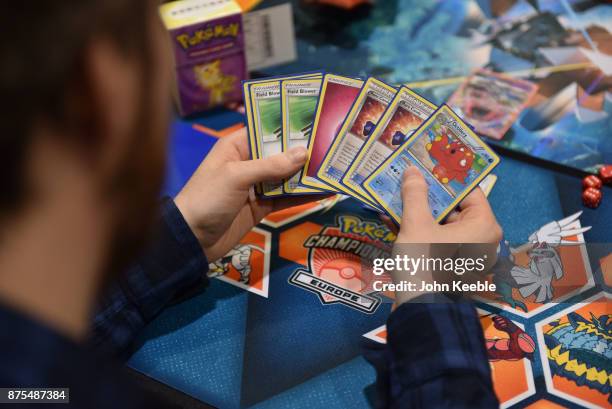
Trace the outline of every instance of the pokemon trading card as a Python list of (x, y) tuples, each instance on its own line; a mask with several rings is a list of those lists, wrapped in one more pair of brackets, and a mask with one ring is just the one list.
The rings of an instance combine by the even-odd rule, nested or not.
[(488, 174), (479, 184), (479, 186), (485, 196), (488, 197), (497, 181), (498, 177), (494, 174)]
[(447, 103), (453, 110), (467, 122), (474, 127), (477, 133), (498, 140), (502, 138), (532, 97), (536, 94), (538, 86), (532, 82), (481, 69), (472, 74), (453, 94)]
[[(299, 146), (307, 147), (311, 133), (322, 81), (321, 77), (311, 79), (287, 80), (281, 81), (281, 102), (282, 124), (282, 143), (283, 151)], [(302, 186), (300, 182), (303, 169), (290, 178), (284, 181), (284, 189), (287, 194), (294, 194), (317, 193), (322, 191), (318, 189)]]
[[(492, 174), (487, 175), (478, 185), (478, 186), (486, 197), (489, 197), (490, 194), (497, 181), (498, 177), (494, 174), (490, 173)], [(448, 216), (452, 215), (454, 213), (459, 211), (455, 209), (450, 212)]]
[(395, 222), (400, 223), (403, 208), (401, 194), (402, 176), (407, 166), (416, 166), (424, 176), (429, 187), (428, 198), (433, 217), (439, 222), (475, 187), (484, 179), (499, 162), (499, 158), (448, 106), (443, 105), (430, 116), (414, 133), (363, 182), (362, 186), (389, 215)]
[[(325, 157), (317, 173), (319, 179), (348, 194), (355, 194), (342, 185), (340, 181), (369, 135), (371, 134), (381, 117), (398, 90), (374, 78), (369, 78), (364, 85), (351, 108)], [(368, 196), (361, 199), (371, 204), (371, 200)]]
[(308, 145), (309, 153), (305, 167), (305, 171), (302, 175), (301, 183), (307, 186), (321, 189), (326, 191), (337, 192), (336, 189), (317, 178), (317, 173), (326, 154), (330, 147), (354, 101), (359, 93), (364, 81), (357, 79), (330, 74), (326, 74), (323, 79), (319, 100), (316, 110), (312, 133)]
[[(248, 135), (249, 147), (252, 159), (265, 158), (263, 150), (263, 142), (260, 138), (262, 134), (261, 129), (255, 129), (263, 125), (260, 120), (256, 123), (254, 117), (254, 113), (257, 108), (253, 106), (253, 101), (251, 87), (255, 85), (278, 82), (284, 79), (311, 78), (321, 77), (322, 73), (307, 73), (295, 75), (257, 80), (243, 81), (243, 94), (245, 109), (246, 122)], [(280, 187), (275, 185), (273, 189), (267, 185), (264, 191), (263, 183), (255, 186), (257, 194), (265, 196), (277, 196), (282, 193), (282, 183)], [(276, 100), (278, 108), (278, 129), (282, 128), (280, 116), (280, 91)], [(274, 98), (269, 97), (269, 103), (272, 109), (272, 116), (274, 116)], [(281, 147), (280, 142), (275, 145), (272, 140), (272, 147), (277, 148)], [(268, 195), (268, 190), (272, 190), (272, 194)], [(270, 88), (274, 90), (274, 83)], [(277, 88), (280, 90), (280, 83)]]
[[(260, 82), (262, 81), (243, 81), (242, 85), (246, 127), (250, 154), (251, 159), (256, 159), (259, 157), (257, 149), (257, 144), (255, 140), (254, 131), (253, 119), (252, 115), (250, 90), (249, 88), (251, 84)], [(255, 184), (255, 192), (259, 195), (263, 195), (261, 184)]]
[[(280, 81), (275, 80), (250, 85), (251, 105), (253, 116), (253, 122), (254, 134), (258, 153), (260, 158), (266, 158), (282, 152), (282, 141), (281, 143), (282, 125), (280, 95)], [(262, 185), (262, 191), (265, 196), (276, 196), (284, 194), (282, 182), (264, 182)]]
[(362, 188), (361, 183), (398, 147), (434, 112), (437, 107), (405, 86), (400, 88), (376, 127), (369, 136), (342, 179), (344, 186), (360, 196), (373, 200), (367, 192)]

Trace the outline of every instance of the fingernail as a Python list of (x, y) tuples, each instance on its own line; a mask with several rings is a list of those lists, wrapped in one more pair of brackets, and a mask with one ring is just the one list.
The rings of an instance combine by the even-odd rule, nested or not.
[(419, 175), (420, 173), (416, 166), (409, 166), (404, 172), (403, 177), (406, 178), (412, 176)]
[(288, 152), (292, 160), (297, 163), (301, 163), (305, 162), (307, 155), (307, 149), (303, 147), (297, 147), (290, 149)]

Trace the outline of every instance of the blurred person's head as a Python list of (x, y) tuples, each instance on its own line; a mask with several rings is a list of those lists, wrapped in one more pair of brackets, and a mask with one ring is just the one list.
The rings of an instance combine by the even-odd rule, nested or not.
[[(82, 184), (88, 195), (95, 199), (109, 224), (109, 245), (102, 263), (108, 271), (117, 270), (141, 246), (155, 213), (156, 202), (163, 176), (169, 108), (169, 76), (167, 50), (162, 26), (158, 19), (157, 2), (152, 0), (41, 0), (36, 2), (16, 1), (5, 7), (0, 14), (0, 94), (2, 101), (0, 134), (0, 225), (6, 225), (62, 195), (69, 195), (76, 191), (70, 184)], [(0, 232), (0, 248), (4, 238)]]

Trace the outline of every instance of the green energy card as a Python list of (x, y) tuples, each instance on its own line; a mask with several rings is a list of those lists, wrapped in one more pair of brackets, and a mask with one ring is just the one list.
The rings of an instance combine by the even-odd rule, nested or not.
[[(283, 151), (299, 146), (307, 147), (312, 130), (315, 112), (319, 97), (322, 80), (321, 78), (315, 78), (313, 79), (285, 80), (281, 82), (282, 129), (282, 139)], [(322, 191), (315, 188), (306, 187), (300, 184), (300, 180), (304, 169), (285, 181), (284, 186), (285, 193), (292, 194), (317, 193)]]
[[(259, 158), (266, 158), (282, 152), (282, 125), (280, 95), (280, 80), (274, 80), (250, 85), (251, 104), (253, 119), (253, 125), (254, 135)], [(266, 196), (276, 196), (284, 194), (282, 182), (264, 182), (262, 185), (262, 193)]]
[[(260, 159), (279, 152), (282, 144), (281, 137), (282, 129), (280, 91), (280, 84), (281, 80), (320, 78), (322, 73), (307, 73), (301, 74), (257, 80), (249, 80), (242, 82), (249, 147), (252, 159)], [(265, 196), (277, 196), (283, 193), (282, 183), (274, 184), (266, 184), (265, 189), (263, 183), (255, 185), (257, 194)], [(252, 89), (259, 91), (259, 96), (255, 99), (252, 93)], [(266, 133), (265, 144), (262, 136)], [(264, 119), (260, 118), (263, 109)], [(257, 112), (257, 118), (254, 117)]]

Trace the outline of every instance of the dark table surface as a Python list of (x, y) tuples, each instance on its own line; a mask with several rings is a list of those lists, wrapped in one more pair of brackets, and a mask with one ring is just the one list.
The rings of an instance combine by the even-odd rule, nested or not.
[[(338, 204), (325, 214), (313, 214), (281, 228), (261, 227), (272, 234), (272, 250), (268, 298), (264, 298), (218, 280), (213, 280), (205, 291), (184, 302), (168, 308), (146, 328), (137, 351), (128, 362), (131, 367), (202, 401), (223, 408), (257, 405), (261, 407), (327, 407), (332, 401), (335, 407), (368, 407), (368, 387), (375, 379), (374, 371), (360, 355), (360, 344), (365, 333), (384, 324), (389, 311), (389, 305), (384, 305), (373, 315), (357, 313), (341, 305), (323, 306), (317, 299), (287, 283), (288, 275), (299, 266), (280, 256), (277, 247), (280, 232), (303, 223), (324, 223), (338, 214), (359, 214), (370, 218), (376, 216), (351, 199)], [(514, 243), (523, 243), (531, 233), (544, 224), (582, 210), (581, 223), (593, 227), (585, 235), (587, 242), (611, 242), (612, 200), (605, 200), (597, 211), (583, 207), (580, 200), (581, 178), (504, 156), (495, 173), (500, 177), (490, 196), (490, 202), (504, 230), (505, 238)], [(192, 122), (178, 121), (174, 124), (166, 192), (171, 195), (176, 194), (217, 139), (192, 129)], [(241, 115), (228, 111), (219, 111), (196, 120), (212, 129), (221, 129), (234, 123)], [(535, 338), (535, 324), (540, 318), (516, 317)], [(534, 378), (541, 377), (541, 365), (537, 361), (533, 364)], [(612, 189), (605, 187), (604, 196), (611, 197)], [(597, 265), (599, 255), (592, 255), (593, 264)], [(560, 306), (547, 311), (552, 315)]]
[[(376, 374), (361, 356), (360, 344), (365, 333), (384, 324), (391, 306), (384, 304), (372, 315), (361, 314), (342, 305), (322, 305), (316, 297), (287, 283), (289, 275), (301, 266), (284, 257), (278, 242), (283, 234), (291, 229), (305, 229), (332, 223), (337, 215), (351, 214), (372, 219), (378, 217), (350, 199), (328, 209), (313, 213), (280, 227), (260, 226), (271, 241), (269, 292), (266, 298), (214, 279), (205, 291), (167, 309), (147, 327), (129, 364), (133, 368), (200, 400), (222, 408), (254, 406), (261, 407), (348, 408), (369, 407), (368, 397)], [(259, 74), (272, 75), (325, 69), (340, 74), (358, 76), (374, 75), (392, 83), (405, 83), (466, 76), (473, 68), (486, 66), (504, 71), (531, 69), (543, 64), (537, 57), (515, 58), (527, 44), (516, 44), (504, 53), (494, 41), (477, 48), (469, 39), (473, 29), (498, 16), (498, 8), (513, 2), (469, 1), (392, 0), (375, 2), (376, 6), (361, 8), (352, 13), (310, 7), (308, 3), (294, 0), (299, 59), (294, 63), (269, 69)], [(521, 244), (542, 225), (583, 210), (580, 223), (593, 228), (584, 235), (587, 243), (610, 243), (612, 239), (612, 189), (604, 188), (604, 200), (598, 210), (586, 209), (581, 202), (581, 173), (503, 150), (501, 163), (495, 171), (499, 178), (490, 196), (490, 201), (509, 242)], [(178, 120), (173, 125), (166, 194), (173, 195), (177, 193), (216, 140), (192, 128), (193, 123), (204, 125), (213, 133), (230, 127), (243, 120), (239, 113), (220, 109), (190, 121)], [(577, 161), (573, 152), (546, 151), (552, 145), (532, 144), (549, 133), (527, 134), (515, 124), (507, 142), (497, 146), (541, 156), (547, 155), (581, 170), (610, 154), (611, 121), (601, 123), (584, 127), (578, 136), (608, 134), (600, 150), (589, 150), (584, 162)], [(543, 398), (570, 407), (569, 401), (547, 391), (543, 359), (539, 352), (524, 369), (533, 383), (529, 389), (507, 399), (506, 407), (514, 400), (519, 408)], [(536, 340), (537, 326), (568, 306), (562, 304), (530, 316), (508, 313)], [(589, 14), (587, 5), (596, 2), (572, 1), (577, 13), (589, 20), (609, 21), (611, 9), (602, 6)], [(420, 89), (432, 102), (441, 103), (457, 86), (461, 78), (439, 86)], [(520, 2), (512, 12), (524, 15), (536, 3), (542, 5), (542, 13), (563, 14), (562, 2)], [(598, 265), (606, 250), (594, 246), (588, 250), (595, 281), (601, 285), (603, 277)], [(553, 134), (562, 137), (567, 129), (577, 129), (570, 120), (551, 127)], [(546, 35), (530, 39), (546, 46), (548, 31)], [(490, 306), (480, 305), (484, 311), (499, 311)], [(547, 16), (543, 24), (551, 24)], [(593, 295), (594, 289), (582, 297)]]

